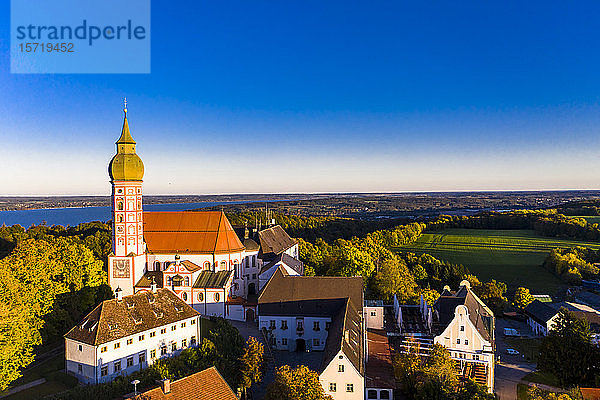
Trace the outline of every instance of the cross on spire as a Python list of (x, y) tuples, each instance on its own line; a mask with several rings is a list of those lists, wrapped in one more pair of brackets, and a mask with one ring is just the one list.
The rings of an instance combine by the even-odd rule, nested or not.
[(123, 110), (126, 115), (127, 111), (127, 101), (126, 96), (123, 101), (124, 105), (124, 109)]

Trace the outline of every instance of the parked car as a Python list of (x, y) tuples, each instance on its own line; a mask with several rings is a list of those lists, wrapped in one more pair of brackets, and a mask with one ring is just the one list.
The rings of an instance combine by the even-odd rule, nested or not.
[(506, 349), (506, 353), (512, 355), (519, 355), (519, 352), (516, 350), (511, 348), (507, 348), (509, 349)]

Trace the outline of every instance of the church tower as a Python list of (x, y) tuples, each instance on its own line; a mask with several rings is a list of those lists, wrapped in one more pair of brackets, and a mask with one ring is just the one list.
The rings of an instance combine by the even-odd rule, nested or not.
[(121, 134), (116, 143), (117, 152), (110, 162), (108, 169), (112, 187), (112, 253), (109, 257), (109, 284), (114, 291), (119, 286), (123, 291), (123, 295), (133, 294), (134, 286), (144, 273), (145, 261), (145, 246), (143, 234), (142, 183), (144, 168), (142, 161), (136, 153), (136, 143), (133, 139), (128, 126), (126, 101), (125, 99), (124, 120)]

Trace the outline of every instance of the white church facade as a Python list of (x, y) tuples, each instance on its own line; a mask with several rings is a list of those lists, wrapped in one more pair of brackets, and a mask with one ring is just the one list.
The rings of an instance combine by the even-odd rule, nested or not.
[(109, 284), (113, 290), (120, 288), (126, 296), (142, 291), (148, 291), (153, 283), (159, 288), (169, 289), (202, 315), (222, 317), (239, 320), (256, 320), (257, 296), (261, 287), (260, 282), (268, 278), (279, 265), (293, 265), (289, 269), (290, 274), (303, 274), (303, 265), (298, 259), (298, 244), (279, 226), (270, 226), (265, 229), (258, 229), (251, 234), (247, 230), (239, 237), (224, 213), (219, 211), (183, 212), (143, 212), (142, 181), (145, 167), (136, 152), (136, 143), (131, 136), (126, 109), (121, 135), (116, 143), (117, 153), (110, 162), (108, 170), (112, 187), (112, 215), (113, 223), (112, 252), (109, 256)]

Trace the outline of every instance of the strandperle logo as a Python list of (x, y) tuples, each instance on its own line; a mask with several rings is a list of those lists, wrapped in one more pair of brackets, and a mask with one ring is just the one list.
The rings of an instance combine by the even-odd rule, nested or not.
[(17, 26), (17, 39), (21, 40), (25, 39), (32, 40), (50, 41), (57, 40), (72, 40), (74, 39), (87, 40), (89, 45), (92, 46), (94, 41), (101, 39), (111, 40), (132, 39), (142, 40), (146, 38), (146, 27), (139, 25), (133, 26), (132, 20), (128, 20), (125, 25), (109, 26), (102, 27), (95, 25), (90, 25), (87, 20), (83, 20), (82, 24), (74, 28), (70, 26), (38, 26), (34, 25), (22, 26)]
[(11, 0), (11, 73), (150, 73), (150, 0), (15, 0)]

